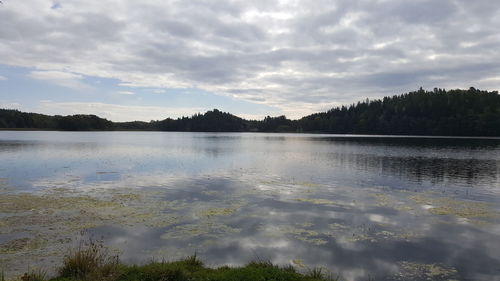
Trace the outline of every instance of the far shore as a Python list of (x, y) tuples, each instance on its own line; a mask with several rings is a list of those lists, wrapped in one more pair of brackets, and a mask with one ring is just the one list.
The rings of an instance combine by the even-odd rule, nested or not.
[(29, 128), (0, 128), (0, 131), (35, 131), (58, 132), (164, 132), (187, 133), (248, 133), (271, 134), (282, 134), (305, 135), (322, 135), (331, 137), (346, 138), (386, 138), (403, 139), (407, 138), (416, 139), (469, 139), (492, 140), (500, 140), (500, 137), (484, 136), (445, 136), (439, 135), (435, 136), (429, 135), (394, 135), (362, 134), (330, 134), (322, 132), (270, 132), (248, 131), (235, 132), (233, 131), (222, 131), (218, 132), (210, 131), (172, 131), (150, 130), (116, 129), (118, 130), (57, 130), (51, 129)]

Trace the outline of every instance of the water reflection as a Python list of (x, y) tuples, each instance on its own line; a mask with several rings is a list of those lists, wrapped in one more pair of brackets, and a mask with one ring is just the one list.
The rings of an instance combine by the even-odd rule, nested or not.
[[(257, 258), (269, 260), (281, 264), (288, 264), (298, 259), (308, 266), (321, 266), (340, 273), (350, 280), (365, 280), (368, 273), (377, 280), (396, 280), (398, 262), (408, 262), (415, 264), (440, 264), (454, 269), (458, 279), (487, 280), (499, 274), (500, 246), (495, 242), (499, 237), (499, 232), (488, 227), (484, 229), (474, 224), (439, 221), (440, 217), (430, 216), (416, 204), (414, 209), (398, 208), (396, 202), (421, 193), (415, 192), (396, 194), (390, 201), (385, 199), (381, 202), (370, 200), (365, 191), (359, 190), (346, 196), (346, 190), (341, 187), (330, 188), (328, 194), (320, 196), (303, 185), (295, 185), (291, 194), (273, 190), (267, 192), (257, 191), (251, 186), (223, 178), (187, 180), (174, 184), (183, 188), (166, 191), (165, 198), (189, 204), (179, 211), (184, 216), (185, 220), (161, 229), (127, 229), (104, 226), (93, 231), (108, 238), (108, 243), (119, 245), (125, 242), (132, 247), (125, 252), (123, 258), (128, 261), (144, 261), (148, 256), (165, 257), (180, 257), (197, 252), (203, 258), (214, 264), (242, 264)], [(235, 213), (210, 217), (200, 217), (200, 210), (215, 205), (222, 209), (236, 202), (240, 205)], [(325, 201), (299, 201), (301, 196), (320, 197)], [(293, 186), (281, 184), (284, 190)], [(142, 251), (144, 256), (140, 257), (137, 253)], [(381, 192), (376, 188), (372, 192)]]
[[(125, 262), (146, 262), (152, 257), (174, 259), (197, 253), (212, 265), (240, 265), (256, 259), (267, 259), (279, 264), (327, 268), (349, 280), (367, 280), (368, 276), (378, 280), (492, 280), (500, 275), (500, 227), (500, 140), (348, 137), (319, 135), (110, 132), (106, 133), (0, 132), (0, 258), (3, 264), (19, 266), (12, 272), (25, 270), (19, 260), (37, 264), (59, 259), (60, 247), (69, 245), (80, 230), (87, 229), (86, 235), (103, 236), (107, 244), (121, 251)], [(46, 253), (56, 253), (48, 259)], [(23, 190), (32, 195), (19, 194)]]

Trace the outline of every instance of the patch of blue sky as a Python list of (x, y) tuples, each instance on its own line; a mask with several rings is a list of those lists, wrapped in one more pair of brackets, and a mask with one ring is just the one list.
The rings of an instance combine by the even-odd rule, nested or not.
[[(260, 115), (279, 113), (278, 109), (264, 104), (260, 104), (238, 99), (228, 96), (217, 94), (196, 88), (149, 88), (121, 86), (122, 81), (116, 79), (88, 76), (69, 73), (69, 77), (60, 79), (56, 77), (46, 77), (44, 70), (5, 65), (0, 64), (0, 76), (5, 77), (0, 82), (0, 102), (24, 105), (20, 110), (26, 110), (34, 107), (41, 102), (76, 102), (99, 103), (133, 106), (155, 106), (173, 108), (192, 108), (217, 109), (235, 114)], [(38, 77), (32, 73), (41, 73)]]

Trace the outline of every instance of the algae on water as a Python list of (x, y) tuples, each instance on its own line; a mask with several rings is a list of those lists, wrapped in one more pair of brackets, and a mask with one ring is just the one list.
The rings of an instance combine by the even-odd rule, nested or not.
[(337, 205), (339, 204), (334, 201), (324, 199), (304, 198), (297, 198), (296, 201), (301, 202), (305, 202), (313, 204), (322, 205)]
[[(149, 227), (164, 227), (177, 223), (182, 220), (182, 216), (173, 212), (164, 213), (170, 202), (166, 201), (155, 191), (136, 189), (95, 189), (91, 192), (57, 187), (35, 192), (27, 193), (4, 192), (0, 197), (0, 233), (13, 238), (0, 242), (0, 258), (5, 266), (12, 272), (27, 270), (22, 264), (36, 264), (61, 259), (62, 250), (68, 246), (75, 237), (80, 237), (79, 233), (87, 229), (107, 225), (119, 225), (123, 227), (134, 227), (139, 225)], [(19, 259), (26, 262), (20, 264)]]
[(306, 266), (304, 263), (302, 259), (293, 259), (292, 262), (293, 265), (297, 267), (302, 269), (307, 267)]
[(233, 207), (221, 208), (215, 207), (213, 208), (209, 208), (199, 211), (197, 214), (203, 217), (223, 216), (226, 216), (231, 215), (236, 212), (238, 208), (237, 207)]
[(4, 243), (0, 244), (0, 254), (14, 254), (23, 251), (31, 251), (42, 247), (48, 242), (40, 237), (35, 237), (31, 238), (25, 237), (24, 238), (20, 238), (11, 240)]
[(464, 200), (440, 197), (434, 197), (422, 195), (416, 195), (408, 197), (417, 203), (427, 207), (428, 212), (435, 215), (447, 215), (456, 217), (469, 219), (476, 218), (496, 218), (500, 217), (500, 213), (494, 209), (492, 205), (487, 203), (470, 201), (471, 200)]
[(203, 222), (187, 224), (176, 226), (169, 230), (160, 237), (163, 239), (191, 239), (197, 237), (207, 237), (218, 238), (232, 234), (239, 233), (242, 229), (235, 228), (218, 222), (202, 221)]
[(458, 271), (453, 267), (440, 264), (428, 264), (404, 261), (399, 263), (400, 272), (395, 276), (396, 280), (415, 281), (419, 280), (440, 281), (456, 281), (458, 278)]
[(280, 226), (278, 229), (281, 234), (283, 235), (287, 235), (291, 236), (296, 239), (301, 241), (316, 245), (322, 245), (328, 243), (328, 241), (324, 239), (322, 234), (314, 230), (303, 228), (291, 226)]

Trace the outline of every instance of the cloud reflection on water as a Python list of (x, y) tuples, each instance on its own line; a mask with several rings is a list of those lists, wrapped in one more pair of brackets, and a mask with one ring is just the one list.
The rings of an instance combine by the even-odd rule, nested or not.
[[(366, 280), (368, 274), (378, 280), (399, 280), (394, 274), (404, 266), (427, 270), (433, 264), (454, 268), (461, 279), (492, 280), (499, 275), (500, 254), (499, 201), (499, 143), (492, 140), (443, 140), (356, 138), (307, 135), (154, 133), (58, 133), (56, 139), (47, 132), (35, 132), (32, 136), (16, 133), (0, 143), (0, 161), (10, 164), (1, 166), (0, 173), (4, 194), (26, 189), (43, 197), (44, 191), (59, 190), (67, 196), (87, 195), (112, 202), (124, 192), (148, 197), (144, 204), (154, 204), (154, 217), (143, 218), (132, 212), (126, 215), (136, 216), (128, 223), (113, 217), (89, 229), (88, 235), (103, 236), (107, 244), (123, 251), (122, 258), (128, 262), (146, 262), (152, 257), (174, 259), (197, 252), (209, 265), (242, 264), (258, 258), (267, 259), (280, 264), (289, 264), (298, 259), (308, 267), (321, 266), (341, 274), (348, 280)], [(133, 198), (116, 202), (129, 204), (142, 213), (141, 206), (133, 204)], [(458, 214), (460, 205), (468, 209)], [(0, 235), (0, 239), (8, 240), (10, 236)], [(438, 208), (443, 214), (431, 213)]]

